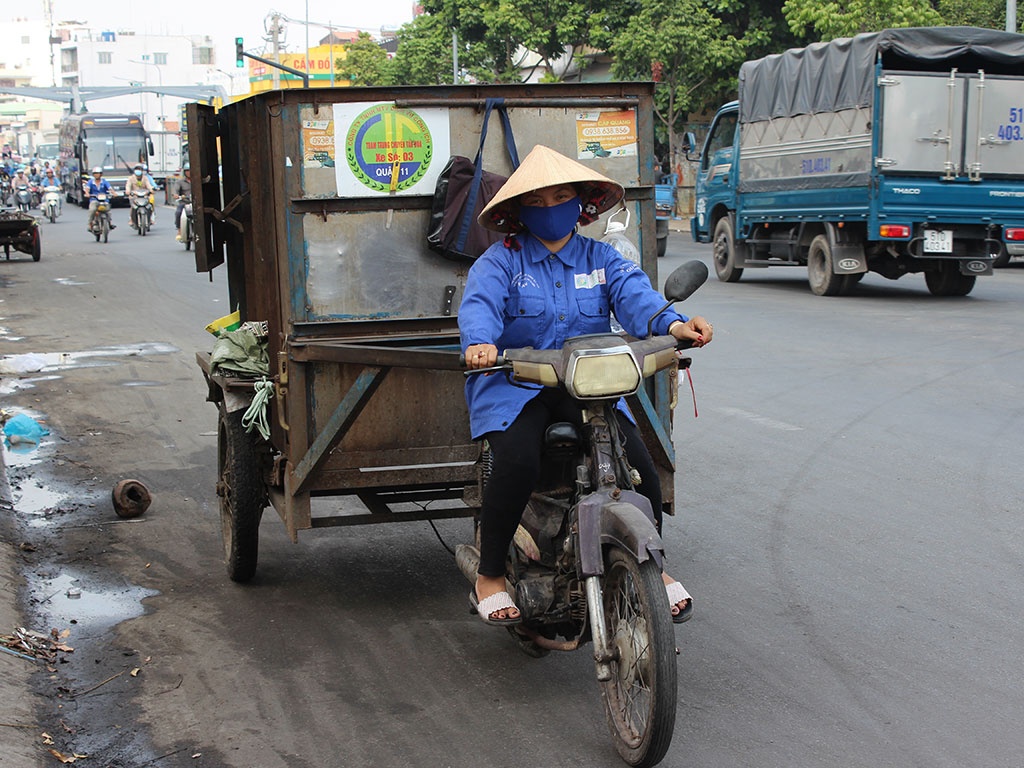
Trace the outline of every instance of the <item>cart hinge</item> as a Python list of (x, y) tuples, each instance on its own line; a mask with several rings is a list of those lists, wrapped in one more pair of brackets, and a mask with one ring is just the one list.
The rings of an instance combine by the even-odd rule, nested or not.
[(284, 352), (280, 352), (278, 358), (278, 375), (275, 377), (277, 381), (277, 385), (275, 389), (275, 393), (279, 423), (283, 430), (288, 431), (290, 428), (286, 418), (285, 402), (288, 392), (288, 369), (287, 354)]

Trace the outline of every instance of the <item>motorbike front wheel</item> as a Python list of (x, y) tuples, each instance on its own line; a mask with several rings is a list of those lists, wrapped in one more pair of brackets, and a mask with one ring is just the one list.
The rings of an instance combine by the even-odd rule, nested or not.
[(101, 225), (102, 237), (104, 243), (108, 243), (109, 233), (109, 221), (106, 219), (104, 219)]
[(639, 564), (633, 556), (614, 546), (609, 549), (603, 588), (604, 616), (615, 657), (612, 679), (600, 684), (606, 715), (618, 754), (631, 766), (652, 766), (663, 760), (671, 742), (676, 717), (677, 677), (674, 634), (670, 608), (660, 570), (652, 559)]

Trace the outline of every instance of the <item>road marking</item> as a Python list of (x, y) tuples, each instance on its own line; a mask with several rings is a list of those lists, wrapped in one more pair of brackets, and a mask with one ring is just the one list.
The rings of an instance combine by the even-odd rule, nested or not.
[(738, 408), (730, 407), (713, 409), (726, 415), (747, 420), (769, 428), (785, 431), (802, 431), (803, 427), (797, 426)]

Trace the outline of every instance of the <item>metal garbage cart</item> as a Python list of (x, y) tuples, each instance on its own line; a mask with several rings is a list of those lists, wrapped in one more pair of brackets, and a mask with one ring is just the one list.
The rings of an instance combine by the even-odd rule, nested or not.
[[(234, 581), (247, 581), (256, 571), (259, 519), (268, 503), (278, 512), (294, 541), (301, 529), (473, 515), (478, 507), (478, 446), (470, 439), (459, 356), (457, 313), (470, 263), (448, 260), (427, 249), (426, 236), (436, 177), (451, 155), (476, 155), (486, 99), (503, 98), (521, 157), (541, 142), (624, 184), (630, 217), (627, 235), (639, 245), (643, 267), (657, 285), (654, 194), (653, 83), (590, 83), (586, 84), (371, 88), (291, 89), (258, 94), (220, 109), (188, 104), (189, 148), (197, 232), (196, 271), (207, 272), (226, 262), (229, 302), (244, 321), (265, 322), (274, 393), (269, 405), (269, 439), (244, 431), (240, 415), (253, 399), (254, 380), (212, 371), (208, 352), (196, 355), (219, 411), (219, 494), (227, 571)], [(672, 512), (674, 455), (671, 438), (672, 380), (659, 376), (632, 404), (659, 469), (668, 512)], [(493, 119), (483, 157), (488, 171), (511, 174), (498, 121)], [(347, 497), (347, 503), (313, 505), (314, 497)], [(589, 227), (600, 237), (605, 220)]]
[(0, 209), (0, 242), (3, 246), (5, 258), (9, 260), (12, 249), (28, 254), (37, 262), (41, 260), (41, 247), (40, 230), (37, 219), (30, 214), (12, 209)]

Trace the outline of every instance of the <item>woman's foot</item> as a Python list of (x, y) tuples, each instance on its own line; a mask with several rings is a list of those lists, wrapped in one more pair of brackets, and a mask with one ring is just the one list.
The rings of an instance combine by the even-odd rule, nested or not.
[(688, 620), (692, 615), (693, 602), (692, 598), (686, 591), (680, 583), (663, 571), (662, 576), (670, 601), (677, 597), (677, 599), (671, 603), (670, 607), (674, 623), (682, 623)]
[[(505, 577), (488, 577), (478, 574), (474, 589), (478, 603), (482, 603), (492, 596), (506, 591)], [(522, 617), (518, 608), (513, 604), (508, 607), (498, 609), (490, 612), (486, 618), (495, 621), (517, 620)]]

